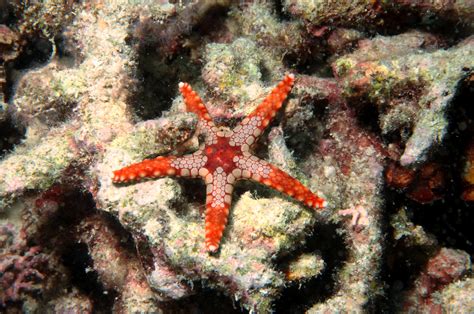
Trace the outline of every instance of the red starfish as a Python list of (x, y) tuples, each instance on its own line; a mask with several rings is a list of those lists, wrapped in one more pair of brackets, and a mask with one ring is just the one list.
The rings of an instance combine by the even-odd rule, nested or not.
[(166, 176), (200, 177), (205, 181), (207, 189), (205, 220), (205, 229), (206, 249), (210, 252), (216, 252), (227, 222), (233, 188), (236, 181), (242, 179), (251, 179), (277, 190), (315, 209), (326, 207), (326, 201), (314, 194), (300, 182), (283, 171), (250, 153), (250, 149), (281, 107), (292, 87), (294, 82), (294, 75), (289, 74), (282, 80), (256, 109), (245, 118), (232, 130), (216, 127), (200, 97), (187, 83), (180, 83), (179, 88), (184, 98), (188, 111), (195, 113), (199, 119), (197, 131), (205, 137), (204, 147), (192, 154), (181, 156), (161, 156), (130, 165), (114, 172), (113, 182), (118, 183), (131, 181), (143, 178), (156, 178)]

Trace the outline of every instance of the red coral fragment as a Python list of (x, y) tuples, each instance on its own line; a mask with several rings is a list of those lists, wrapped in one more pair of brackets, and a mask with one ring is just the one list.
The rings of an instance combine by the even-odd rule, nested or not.
[(406, 195), (411, 199), (419, 203), (424, 204), (429, 203), (442, 198), (444, 195), (444, 190), (446, 181), (446, 175), (445, 171), (441, 165), (436, 163), (428, 163), (420, 168), (422, 169), (415, 171), (394, 163), (393, 163), (388, 166), (385, 174), (385, 178), (388, 185), (393, 188), (406, 190)]

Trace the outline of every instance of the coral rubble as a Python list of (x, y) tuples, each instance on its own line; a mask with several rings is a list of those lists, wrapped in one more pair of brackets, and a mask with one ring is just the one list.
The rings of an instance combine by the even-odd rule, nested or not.
[(378, 38), (360, 43), (361, 47), (353, 53), (342, 57), (334, 62), (334, 71), (341, 80), (347, 96), (351, 98), (366, 98), (378, 107), (380, 128), (385, 134), (397, 131), (406, 133), (406, 129), (412, 129), (412, 135), (402, 134), (405, 139), (405, 148), (400, 160), (401, 164), (405, 166), (426, 161), (433, 145), (438, 145), (446, 135), (448, 126), (447, 111), (456, 93), (456, 89), (469, 70), (473, 68), (474, 38), (470, 37), (448, 50), (441, 49), (431, 52), (420, 52), (428, 48), (433, 40), (417, 33), (397, 35), (389, 38)]
[[(473, 6), (469, 1), (222, 1), (82, 1), (0, 2), (0, 254), (0, 311), (13, 312), (203, 312), (213, 306), (225, 312), (378, 312), (393, 308), (410, 312), (472, 312), (472, 237), (467, 236), (472, 218), (474, 175), (472, 88), (474, 63)], [(177, 83), (187, 80), (201, 96), (217, 126), (232, 129), (254, 110), (284, 73), (294, 74), (294, 86), (283, 107), (259, 139), (250, 143), (255, 154), (285, 171), (328, 200), (329, 207), (317, 213), (279, 192), (248, 182), (238, 182), (233, 192), (233, 206), (219, 252), (209, 255), (204, 244), (204, 206), (207, 188), (200, 182), (170, 178), (149, 179), (133, 184), (113, 184), (113, 170), (156, 156), (191, 154), (204, 146), (200, 123), (195, 114), (187, 112)], [(13, 128), (19, 141), (8, 139)]]

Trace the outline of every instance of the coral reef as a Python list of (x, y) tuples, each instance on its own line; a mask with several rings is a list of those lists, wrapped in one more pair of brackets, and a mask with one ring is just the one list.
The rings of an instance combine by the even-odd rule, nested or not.
[[(49, 308), (46, 304), (42, 304), (39, 300), (43, 298), (49, 300), (57, 297), (62, 293), (57, 293), (57, 289), (63, 288), (61, 282), (66, 280), (67, 276), (65, 269), (61, 264), (57, 256), (52, 253), (50, 249), (40, 244), (36, 244), (34, 239), (38, 234), (29, 230), (28, 229), (31, 222), (28, 218), (19, 223), (18, 217), (14, 217), (10, 216), (12, 223), (1, 223), (0, 228), (0, 310), (9, 309), (16, 306), (28, 304), (27, 308), (31, 310), (37, 310)], [(20, 210), (21, 206), (17, 206), (16, 210)], [(28, 206), (25, 202), (24, 206)]]
[(158, 308), (155, 302), (155, 298), (141, 271), (140, 263), (135, 254), (127, 254), (127, 250), (121, 242), (120, 234), (114, 231), (110, 224), (102, 215), (92, 215), (81, 221), (77, 232), (79, 237), (78, 242), (87, 244), (88, 252), (93, 261), (93, 267), (105, 289), (110, 290), (116, 290), (119, 294), (119, 299), (115, 302), (113, 311), (129, 313), (132, 312), (142, 312), (144, 313), (157, 312)]
[[(345, 233), (347, 244), (347, 260), (338, 273), (338, 286), (332, 297), (311, 307), (309, 312), (322, 312), (340, 309), (361, 311), (371, 301), (366, 297), (380, 293), (376, 284), (376, 275), (380, 266), (380, 257), (382, 253), (380, 225), (382, 199), (381, 186), (383, 167), (383, 157), (385, 153), (377, 139), (363, 129), (357, 127), (354, 114), (340, 96), (341, 92), (335, 81), (329, 86), (325, 80), (317, 80), (313, 79), (306, 81), (306, 90), (312, 87), (313, 92), (305, 97), (317, 95), (319, 90), (330, 87), (328, 98), (331, 100), (326, 119), (326, 124), (329, 132), (323, 132), (323, 136), (319, 140), (318, 154), (312, 155), (303, 165), (321, 185), (321, 190), (328, 196), (328, 201), (336, 209), (355, 208), (349, 211), (354, 218), (348, 220), (334, 212), (332, 219), (345, 220), (340, 231)], [(357, 226), (351, 223), (355, 221)]]
[[(474, 112), (471, 108), (474, 51), (473, 22), (474, 6), (467, 1), (255, 1), (245, 2), (221, 1), (55, 1), (6, 3), (0, 0), (0, 232), (0, 312), (211, 312), (210, 307), (225, 312), (382, 312), (387, 309), (414, 312), (472, 312), (472, 237), (468, 236), (472, 219)], [(229, 219), (217, 253), (217, 244), (206, 245), (206, 186), (199, 181), (176, 178), (148, 178), (132, 184), (115, 184), (141, 174), (117, 169), (147, 159), (170, 160), (210, 148), (208, 134), (221, 134), (225, 128), (239, 130), (255, 112), (262, 112), (261, 101), (271, 103), (266, 125), (240, 145), (298, 180), (284, 186), (288, 192), (302, 184), (326, 199), (329, 207), (317, 212), (291, 197), (253, 182), (241, 181), (223, 195), (232, 197)], [(212, 162), (228, 162), (228, 151), (215, 150)], [(200, 101), (182, 80), (191, 84), (208, 108), (204, 114)], [(289, 72), (277, 93), (269, 92)], [(195, 177), (192, 168), (179, 174)]]
[(455, 1), (451, 2), (439, 1), (417, 1), (415, 2), (403, 0), (387, 1), (372, 1), (358, 0), (354, 1), (346, 0), (339, 1), (321, 0), (308, 1), (300, 0), (285, 0), (284, 3), (285, 10), (294, 15), (302, 18), (309, 23), (318, 25), (341, 26), (359, 28), (379, 28), (392, 21), (401, 24), (410, 24), (416, 22), (421, 25), (437, 26), (437, 23), (443, 25), (443, 21), (448, 21), (465, 24), (467, 28), (473, 29), (473, 23), (474, 9), (470, 1)]
[[(401, 166), (408, 166), (426, 161), (431, 150), (441, 142), (446, 135), (449, 123), (447, 116), (447, 112), (456, 93), (456, 88), (474, 65), (473, 60), (473, 51), (474, 39), (470, 37), (448, 50), (437, 50), (433, 52), (420, 53), (419, 49), (429, 49), (429, 44), (434, 39), (415, 32), (384, 38), (376, 38), (370, 41), (363, 41), (355, 52), (338, 59), (333, 63), (334, 70), (344, 87), (344, 93), (350, 98), (357, 99), (359, 103), (368, 102), (377, 106), (379, 113), (379, 123), (382, 133), (387, 134), (399, 131), (405, 148), (400, 160)], [(411, 134), (406, 130), (412, 130)]]

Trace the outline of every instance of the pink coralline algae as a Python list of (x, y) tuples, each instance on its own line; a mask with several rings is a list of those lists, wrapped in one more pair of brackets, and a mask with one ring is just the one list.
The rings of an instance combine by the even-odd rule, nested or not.
[[(46, 266), (48, 262), (48, 255), (41, 253), (40, 246), (27, 247), (23, 240), (18, 243), (11, 243), (14, 245), (6, 245), (9, 243), (0, 243), (5, 245), (0, 246), (0, 309), (8, 304), (8, 302), (16, 302), (22, 300), (22, 293), (33, 293), (41, 289), (41, 285), (44, 278), (42, 271)], [(7, 238), (14, 237), (14, 228), (10, 225), (0, 225), (0, 236)]]
[(454, 282), (460, 279), (468, 273), (471, 269), (471, 264), (469, 256), (465, 252), (457, 250), (443, 248), (428, 260), (426, 266), (422, 271), (416, 280), (413, 289), (406, 293), (407, 296), (403, 305), (403, 309), (411, 311), (416, 310), (417, 312), (442, 313), (443, 305), (436, 302), (435, 293), (440, 291), (449, 284)]

